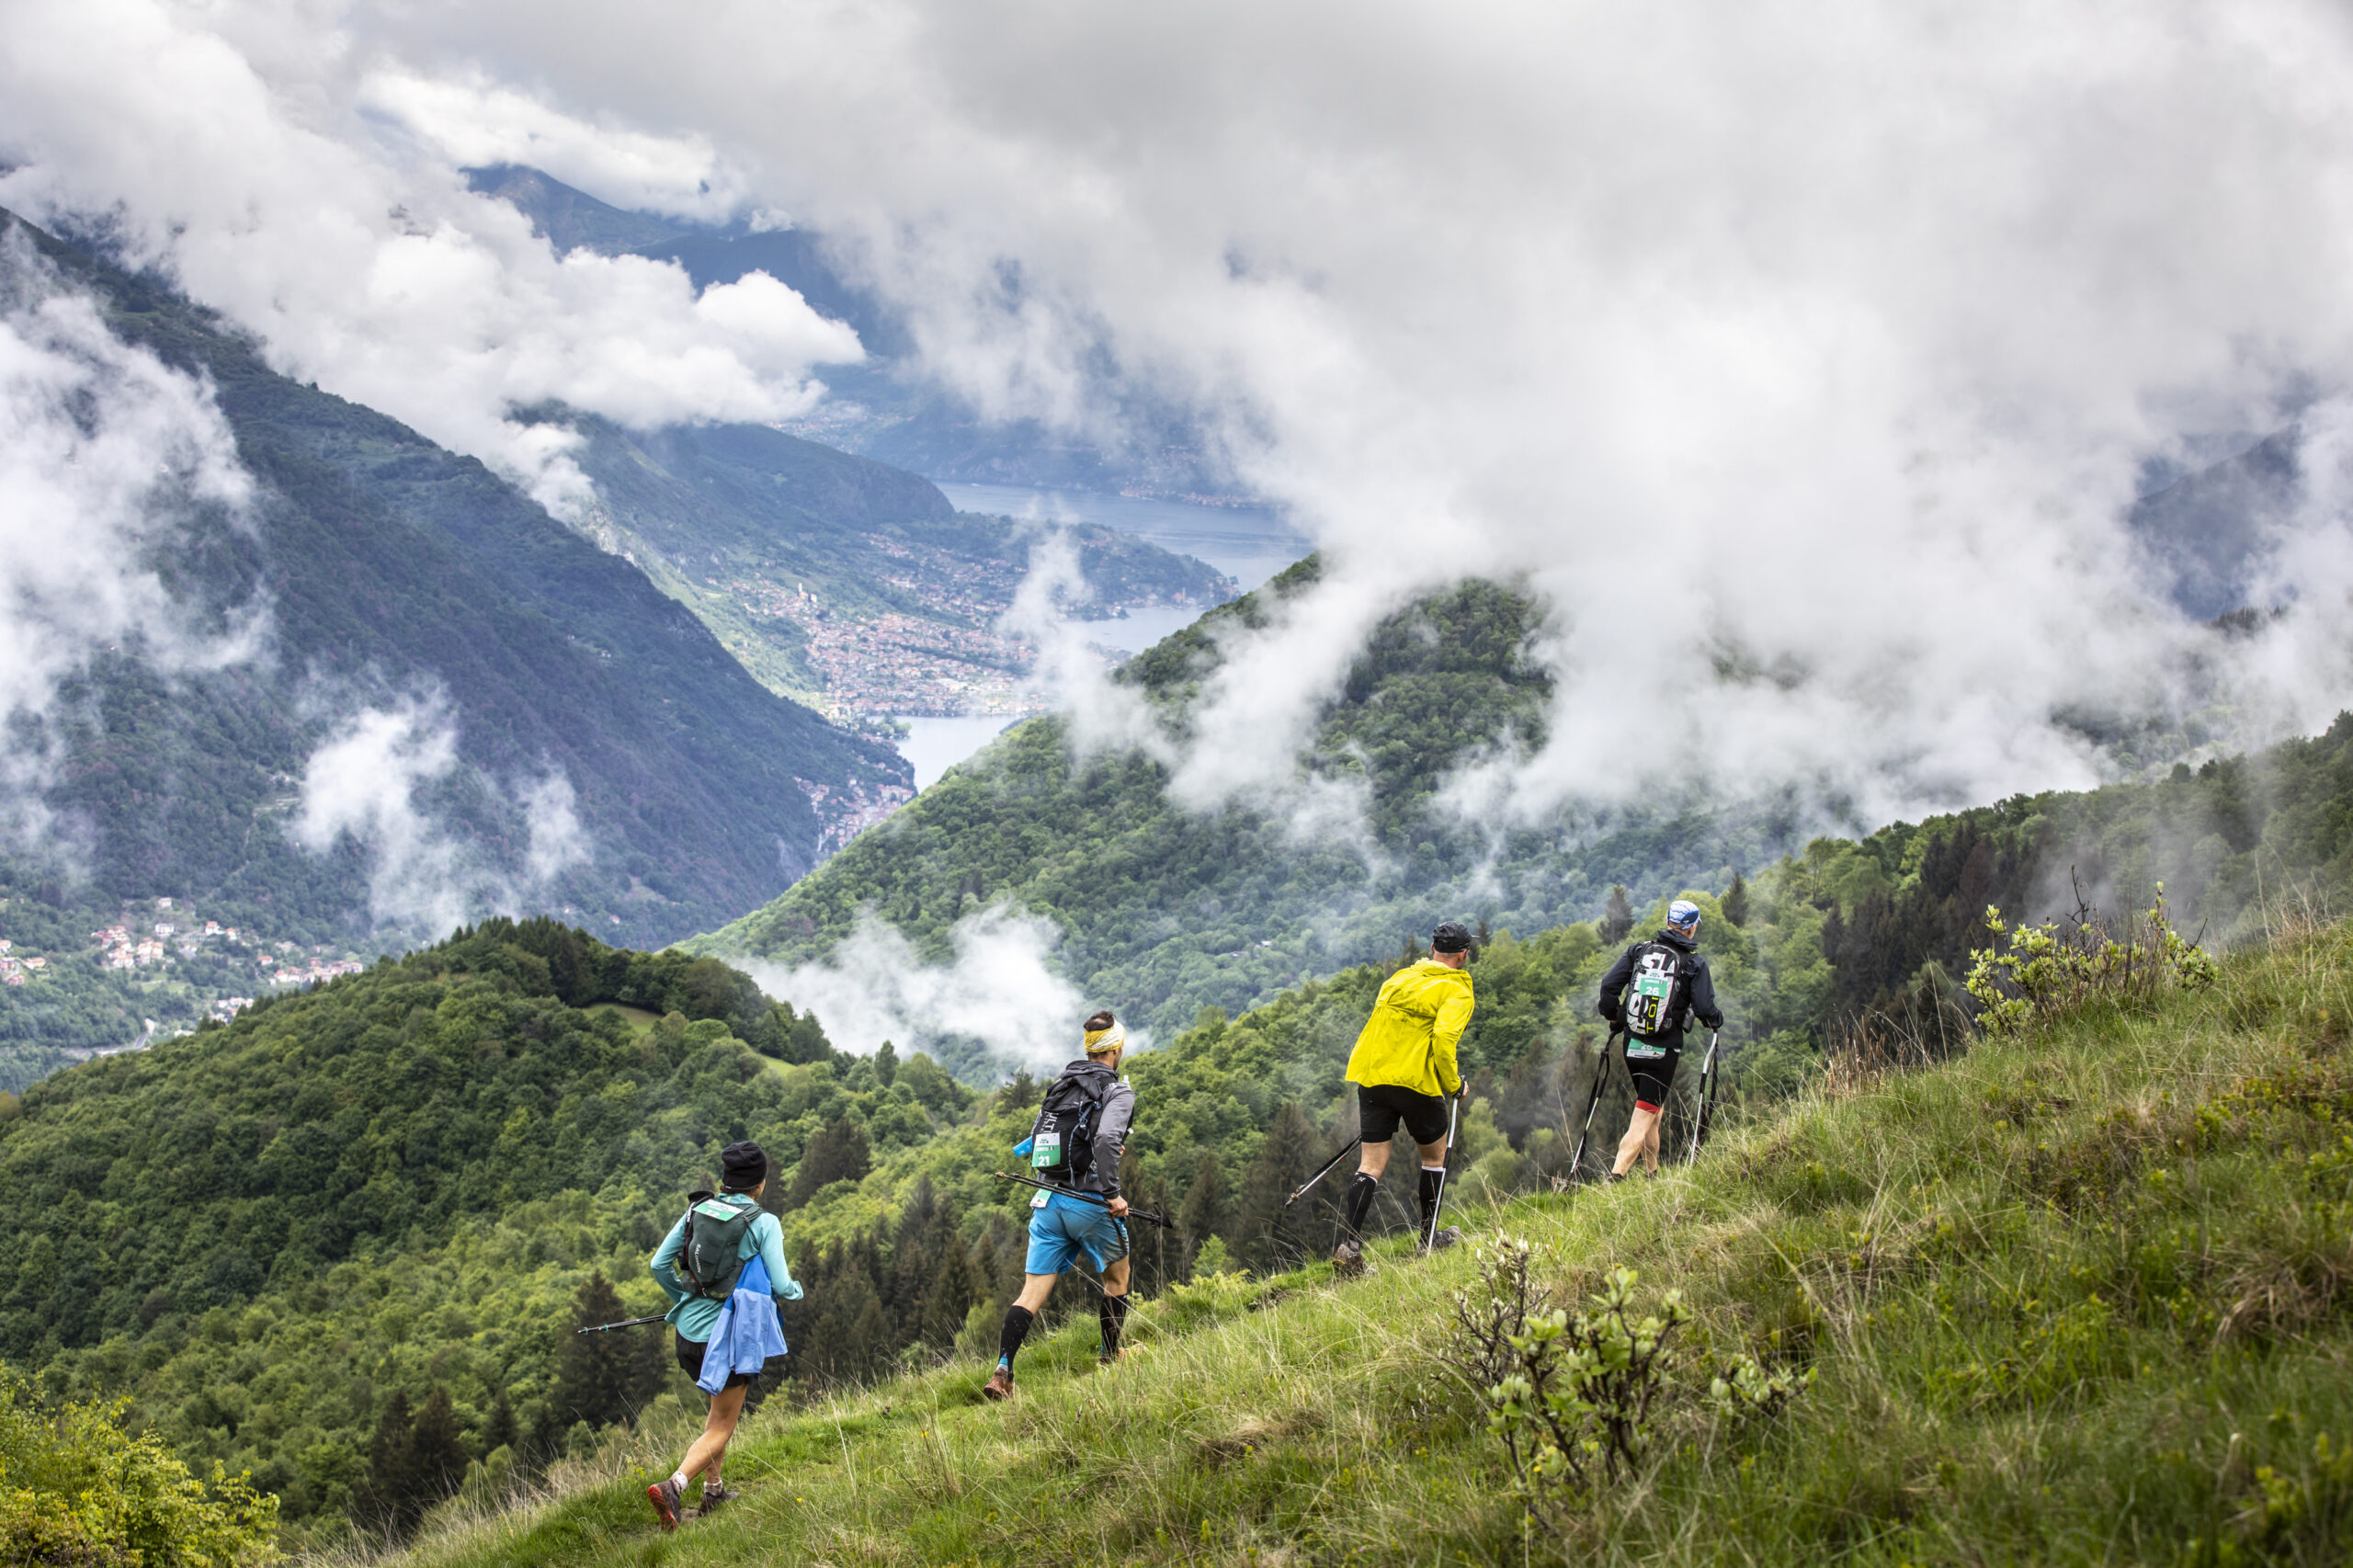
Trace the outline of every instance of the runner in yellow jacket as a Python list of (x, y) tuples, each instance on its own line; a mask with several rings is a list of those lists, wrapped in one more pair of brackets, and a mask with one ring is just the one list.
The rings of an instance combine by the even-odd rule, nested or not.
[(1446, 1099), (1461, 1092), (1455, 1048), (1476, 1006), (1472, 979), (1466, 969), (1472, 936), (1461, 923), (1446, 922), (1433, 931), (1429, 957), (1397, 971), (1385, 982), (1348, 1062), (1346, 1080), (1359, 1086), (1360, 1166), (1343, 1197), (1344, 1232), (1333, 1257), (1336, 1272), (1349, 1276), (1362, 1271), (1361, 1229), (1388, 1162), (1392, 1142), (1401, 1120), (1418, 1146), (1420, 1159), (1419, 1200), (1425, 1246), (1445, 1247), (1461, 1239), (1459, 1231), (1433, 1231), (1448, 1149), (1449, 1119)]

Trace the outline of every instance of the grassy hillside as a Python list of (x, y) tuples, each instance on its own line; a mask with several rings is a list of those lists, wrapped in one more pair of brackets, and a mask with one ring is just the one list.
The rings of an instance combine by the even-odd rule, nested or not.
[[(683, 1424), (612, 1444), (558, 1496), (492, 1517), (449, 1517), (409, 1556), (418, 1565), (689, 1563), (774, 1559), (846, 1563), (1170, 1562), (2335, 1562), (2353, 1548), (2353, 1342), (2345, 1310), (2353, 1267), (2352, 937), (2337, 927), (2228, 960), (2214, 989), (2134, 1007), (2097, 1001), (2017, 1040), (1984, 1044), (1948, 1065), (1815, 1094), (1717, 1140), (1695, 1169), (1647, 1182), (1529, 1198), (1465, 1218), (1479, 1247), (1513, 1234), (1538, 1245), (1537, 1279), (1574, 1304), (1620, 1266), (1639, 1270), (1638, 1299), (1677, 1289), (1691, 1314), (1633, 1472), (1531, 1526), (1475, 1396), (1439, 1359), (1459, 1291), (1480, 1300), (1477, 1246), (1416, 1263), (1389, 1251), (1370, 1279), (1336, 1286), (1318, 1266), (1263, 1282), (1222, 1277), (1168, 1292), (1132, 1317), (1139, 1350), (1116, 1370), (1094, 1372), (1085, 1321), (1026, 1354), (1013, 1407), (980, 1403), (977, 1358), (800, 1411), (771, 1404), (750, 1421), (728, 1470), (745, 1499), (666, 1540), (654, 1532), (641, 1491), (684, 1441)], [(1743, 1354), (1812, 1382), (1779, 1416), (1738, 1420), (1710, 1410), (1707, 1372)]]

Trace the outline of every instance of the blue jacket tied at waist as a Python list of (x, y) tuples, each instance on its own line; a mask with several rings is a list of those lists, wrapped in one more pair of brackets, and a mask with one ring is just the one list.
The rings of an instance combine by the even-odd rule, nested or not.
[(714, 1395), (722, 1391), (731, 1373), (759, 1374), (769, 1358), (784, 1355), (787, 1349), (764, 1260), (756, 1255), (745, 1263), (735, 1287), (714, 1321), (697, 1383), (701, 1392)]

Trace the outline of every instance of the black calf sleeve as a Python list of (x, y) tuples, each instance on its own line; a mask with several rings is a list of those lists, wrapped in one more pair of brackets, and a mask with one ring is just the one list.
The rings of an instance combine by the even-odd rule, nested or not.
[(1378, 1189), (1378, 1179), (1360, 1170), (1352, 1178), (1344, 1198), (1344, 1213), (1347, 1231), (1351, 1237), (1360, 1236), (1363, 1225)]
[(1125, 1295), (1115, 1296), (1105, 1294), (1098, 1300), (1098, 1318), (1102, 1335), (1101, 1355), (1107, 1358), (1118, 1353), (1129, 1301)]
[(1427, 1233), (1430, 1226), (1440, 1190), (1444, 1172), (1425, 1167), (1419, 1171), (1418, 1199), (1423, 1229)]
[(1009, 1307), (1001, 1331), (1001, 1358), (1008, 1366), (1017, 1355), (1034, 1320), (1034, 1313), (1016, 1303)]

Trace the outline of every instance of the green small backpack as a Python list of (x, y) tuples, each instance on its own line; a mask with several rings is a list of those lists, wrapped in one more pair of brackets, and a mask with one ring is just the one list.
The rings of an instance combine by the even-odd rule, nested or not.
[(741, 1255), (741, 1242), (763, 1210), (746, 1197), (739, 1209), (732, 1199), (699, 1189), (690, 1194), (679, 1267), (696, 1295), (723, 1301), (732, 1293), (746, 1261)]

